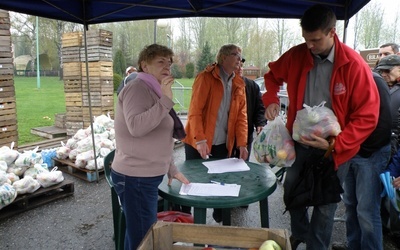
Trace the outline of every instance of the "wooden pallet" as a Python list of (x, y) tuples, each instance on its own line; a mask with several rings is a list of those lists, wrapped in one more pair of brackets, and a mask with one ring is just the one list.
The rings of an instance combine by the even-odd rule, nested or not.
[(0, 220), (8, 218), (12, 216), (20, 213), (43, 205), (51, 202), (74, 194), (74, 182), (65, 180), (59, 184), (46, 188), (40, 188), (36, 191), (34, 193), (21, 195), (16, 198), (12, 203), (0, 210)]
[[(92, 182), (97, 181), (97, 176), (96, 171), (92, 170), (84, 169), (78, 167), (69, 159), (54, 159), (56, 165), (60, 171), (64, 172), (88, 182)], [(99, 175), (99, 180), (103, 179), (105, 177), (104, 174), (104, 169), (102, 169), (98, 171)]]
[(53, 139), (45, 140), (38, 142), (27, 144), (23, 145), (18, 147), (18, 151), (22, 153), (25, 151), (32, 150), (38, 147), (38, 152), (39, 152), (44, 149), (56, 148), (61, 146), (61, 141), (65, 142), (66, 143), (68, 139), (68, 137), (60, 137)]

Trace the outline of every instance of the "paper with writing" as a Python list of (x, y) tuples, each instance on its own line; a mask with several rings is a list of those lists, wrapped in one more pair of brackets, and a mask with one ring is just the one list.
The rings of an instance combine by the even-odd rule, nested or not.
[(235, 184), (225, 184), (223, 185), (211, 183), (192, 183), (188, 184), (182, 184), (179, 194), (183, 195), (204, 196), (229, 196), (238, 197), (239, 195), (240, 187), (242, 186)]

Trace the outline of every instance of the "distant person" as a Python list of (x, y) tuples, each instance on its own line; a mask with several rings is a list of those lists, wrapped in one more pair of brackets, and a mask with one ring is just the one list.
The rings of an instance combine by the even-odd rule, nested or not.
[[(394, 43), (388, 43), (384, 44), (379, 47), (378, 56), (378, 60), (377, 60), (373, 71), (377, 73), (379, 73), (377, 69), (376, 68), (380, 60), (385, 57), (390, 55), (394, 55), (395, 54), (400, 55), (399, 46), (398, 44)], [(389, 87), (391, 87), (390, 85)]]
[(123, 89), (118, 97), (115, 115), (115, 136), (116, 144), (115, 157), (111, 169), (111, 176), (126, 218), (125, 249), (136, 249), (150, 228), (157, 220), (158, 194), (158, 187), (167, 173), (169, 180), (169, 185), (174, 177), (183, 183), (188, 184), (188, 180), (176, 167), (173, 160), (173, 151), (174, 147), (173, 136), (180, 140), (186, 135), (182, 124), (173, 109), (174, 104), (173, 100), (172, 86), (174, 79), (171, 73), (171, 69), (173, 53), (171, 49), (157, 44), (147, 46), (140, 52), (138, 61), (139, 69), (138, 76)]
[[(265, 113), (265, 108), (263, 104), (261, 99), (262, 95), (258, 84), (252, 80), (244, 76), (243, 75), (243, 66), (246, 61), (243, 57), (239, 69), (235, 70), (236, 75), (241, 76), (245, 82), (246, 96), (247, 112), (248, 130), (248, 134), (247, 147), (249, 154), (248, 160), (250, 156), (252, 144), (254, 136), (254, 129), (257, 135), (261, 132), (263, 128), (266, 124)], [(239, 155), (236, 156), (239, 157)]]
[(388, 43), (381, 45), (379, 48), (378, 56), (378, 60), (379, 60), (387, 56), (397, 54), (395, 55), (400, 55), (399, 46), (398, 44), (394, 43)]
[(126, 75), (125, 77), (120, 84), (117, 90), (117, 95), (119, 95), (119, 94), (124, 87), (125, 87), (128, 82), (135, 79), (137, 75), (137, 69), (135, 67), (131, 66), (130, 66), (126, 69), (125, 73)]
[(383, 57), (377, 65), (376, 69), (383, 78), (387, 83), (390, 89), (391, 108), (392, 112), (391, 111), (392, 117), (392, 130), (397, 133), (399, 124), (398, 120), (399, 116), (400, 100), (400, 55), (388, 55), (390, 56)]
[[(239, 46), (232, 44), (222, 45), (217, 55), (217, 63), (208, 66), (201, 72), (195, 78), (192, 89), (192, 95), (188, 114), (188, 118), (185, 129), (187, 134), (184, 140), (186, 160), (197, 159), (206, 159), (209, 157), (213, 159), (229, 158), (235, 155), (235, 150), (239, 151), (239, 158), (246, 160), (248, 157), (247, 142), (247, 115), (245, 85), (242, 78), (234, 73), (240, 66), (242, 58), (241, 54), (242, 50)], [(213, 217), (217, 223), (222, 221), (222, 209), (214, 209)]]

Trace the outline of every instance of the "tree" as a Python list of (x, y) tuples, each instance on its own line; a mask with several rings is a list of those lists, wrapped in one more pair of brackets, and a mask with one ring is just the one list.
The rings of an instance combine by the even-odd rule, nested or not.
[(186, 64), (186, 77), (190, 79), (193, 78), (194, 74), (194, 65), (191, 61), (190, 63)]
[(118, 49), (114, 57), (113, 64), (113, 72), (118, 74), (122, 76), (125, 75), (126, 63), (126, 62), (125, 58), (121, 49)]
[(199, 72), (205, 69), (207, 65), (212, 63), (215, 61), (213, 56), (210, 51), (211, 51), (211, 47), (210, 47), (208, 42), (206, 42), (203, 48), (198, 61), (197, 62), (197, 72)]
[(179, 79), (183, 77), (183, 75), (179, 68), (180, 67), (176, 64), (173, 64), (171, 69), (171, 73), (174, 78)]

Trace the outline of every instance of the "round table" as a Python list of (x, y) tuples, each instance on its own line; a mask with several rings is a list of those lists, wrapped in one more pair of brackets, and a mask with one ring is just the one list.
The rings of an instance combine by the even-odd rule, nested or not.
[(269, 227), (268, 196), (274, 192), (276, 188), (276, 176), (269, 168), (255, 163), (246, 162), (250, 169), (247, 171), (212, 174), (207, 173), (208, 169), (202, 163), (206, 160), (200, 159), (195, 160), (189, 160), (177, 165), (178, 169), (187, 177), (190, 182), (197, 183), (209, 183), (212, 181), (241, 185), (240, 191), (238, 197), (219, 196), (202, 196), (180, 195), (181, 182), (174, 179), (170, 187), (168, 184), (168, 178), (166, 175), (159, 187), (159, 195), (168, 203), (173, 203), (186, 206), (194, 207), (194, 222), (198, 224), (206, 224), (206, 208), (222, 208), (223, 225), (230, 225), (230, 209), (236, 207), (245, 206), (255, 202), (260, 202), (261, 227)]

